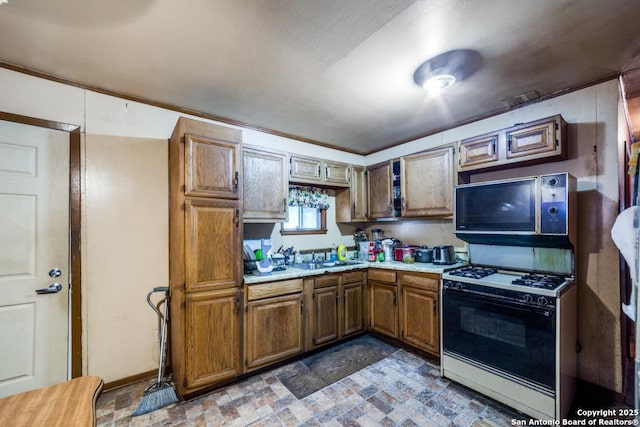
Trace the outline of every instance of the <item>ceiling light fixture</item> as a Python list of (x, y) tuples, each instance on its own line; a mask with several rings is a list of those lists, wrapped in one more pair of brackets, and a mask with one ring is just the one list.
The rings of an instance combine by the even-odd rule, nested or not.
[(453, 50), (439, 55), (428, 60), (419, 66), (414, 73), (414, 82), (433, 94), (438, 94), (443, 90), (462, 80), (470, 75), (478, 69), (482, 64), (481, 56), (475, 51), (471, 50)]

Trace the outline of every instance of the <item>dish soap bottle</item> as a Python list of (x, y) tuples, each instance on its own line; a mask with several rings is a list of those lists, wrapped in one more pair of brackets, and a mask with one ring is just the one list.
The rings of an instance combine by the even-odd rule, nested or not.
[(330, 256), (330, 262), (334, 262), (337, 261), (337, 253), (336, 246), (337, 245), (333, 244), (331, 249)]

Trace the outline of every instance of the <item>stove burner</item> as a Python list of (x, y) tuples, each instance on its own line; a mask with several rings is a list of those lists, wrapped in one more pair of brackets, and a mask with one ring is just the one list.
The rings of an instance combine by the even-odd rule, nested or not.
[(531, 274), (526, 274), (519, 278), (512, 281), (512, 284), (516, 285), (533, 287), (536, 288), (555, 289), (560, 285), (565, 282), (565, 278), (561, 276), (549, 275), (537, 274), (533, 273)]
[(469, 266), (467, 267), (463, 267), (456, 270), (450, 272), (451, 275), (470, 278), (479, 279), (488, 276), (497, 272), (497, 268), (490, 268)]

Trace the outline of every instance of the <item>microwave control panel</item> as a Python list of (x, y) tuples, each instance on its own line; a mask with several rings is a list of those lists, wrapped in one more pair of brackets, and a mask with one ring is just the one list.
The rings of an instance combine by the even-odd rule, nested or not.
[(565, 172), (560, 174), (544, 175), (540, 177), (540, 233), (545, 234), (567, 234), (568, 230), (567, 220), (568, 202), (568, 184), (567, 186), (568, 177)]

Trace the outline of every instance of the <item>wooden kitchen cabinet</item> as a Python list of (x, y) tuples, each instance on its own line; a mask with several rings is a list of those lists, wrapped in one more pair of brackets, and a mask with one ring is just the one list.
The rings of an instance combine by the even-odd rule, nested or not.
[(483, 165), (483, 167), (488, 167), (498, 161), (498, 145), (499, 135), (496, 133), (490, 133), (490, 134), (478, 136), (466, 139), (460, 142), (459, 147), (459, 165), (461, 170), (468, 169), (477, 165)]
[(391, 270), (374, 269), (370, 269), (368, 282), (370, 307), (369, 312), (369, 328), (373, 331), (394, 338), (399, 338), (398, 317), (398, 299), (396, 281), (396, 272)]
[(338, 303), (339, 297), (337, 276), (333, 276), (336, 280), (334, 285), (322, 287), (314, 287), (313, 296), (313, 345), (320, 345), (337, 340), (339, 332), (338, 323)]
[(290, 174), (289, 179), (291, 183), (316, 184), (337, 187), (349, 187), (350, 183), (350, 171), (351, 169), (349, 165), (337, 162), (331, 162), (309, 157), (291, 155), (289, 160), (290, 164)]
[(242, 153), (243, 175), (243, 222), (277, 222), (286, 221), (287, 215), (288, 181), (287, 174), (287, 155), (283, 153), (278, 153), (255, 148), (243, 147)]
[(439, 337), (439, 274), (404, 272), (399, 276), (399, 284), (401, 296), (400, 309), (400, 339), (408, 344), (437, 356), (440, 350)]
[(349, 189), (336, 191), (336, 221), (340, 223), (359, 222), (364, 222), (368, 220), (368, 198), (369, 194), (368, 189), (368, 185), (367, 172), (365, 168), (360, 166), (351, 166), (351, 181)]
[(368, 201), (369, 209), (369, 218), (385, 218), (393, 216), (392, 191), (392, 162), (386, 162), (375, 166), (367, 168), (369, 195)]
[(299, 292), (293, 294), (249, 301), (246, 307), (245, 346), (245, 364), (247, 369), (251, 370), (271, 364), (301, 353), (304, 349), (303, 334), (303, 315), (304, 309), (302, 296)]
[(566, 126), (560, 116), (544, 119), (512, 127), (505, 131), (506, 142), (507, 146), (506, 157), (509, 161), (516, 161), (524, 158), (528, 160), (544, 157), (552, 157), (561, 155), (563, 146), (561, 143), (562, 128)]
[(328, 184), (344, 187), (348, 187), (350, 184), (350, 179), (351, 169), (349, 165), (340, 163), (332, 162), (323, 162), (324, 170), (324, 181)]
[(455, 173), (453, 159), (453, 147), (446, 147), (402, 157), (400, 161), (401, 171), (401, 217), (438, 217), (449, 216), (453, 214), (453, 190)]
[(467, 175), (472, 172), (480, 172), (554, 161), (564, 160), (568, 157), (567, 124), (560, 114), (531, 122), (518, 124), (512, 127), (465, 139), (458, 143), (458, 169), (464, 182), (468, 181)]
[(239, 308), (242, 278), (242, 218), (242, 185), (239, 171), (242, 136), (241, 131), (185, 118), (179, 118), (169, 143), (169, 276), (170, 298), (170, 341), (171, 367), (176, 388), (181, 397), (187, 397), (232, 380), (242, 373), (240, 328), (242, 312)]
[(340, 336), (344, 338), (360, 332), (364, 330), (364, 288), (365, 274), (363, 271), (343, 272), (342, 283), (342, 318)]
[(239, 205), (237, 201), (229, 200), (201, 199), (186, 199), (185, 204), (185, 227), (186, 239), (184, 260), (186, 292), (225, 287), (235, 287), (242, 282), (242, 272), (240, 264), (233, 261), (241, 252)]
[(364, 300), (364, 286), (365, 274), (361, 269), (337, 274), (325, 274), (314, 278), (312, 297), (313, 308), (310, 314), (312, 337), (312, 346), (317, 347), (355, 334), (364, 330), (364, 312), (363, 308)]
[(239, 186), (239, 168), (240, 164), (239, 147), (236, 143), (189, 133), (185, 133), (184, 138), (186, 162), (185, 168), (186, 174), (186, 196), (221, 198), (238, 199), (240, 195)]
[(190, 293), (186, 296), (185, 313), (185, 352), (184, 356), (185, 374), (181, 386), (188, 390), (195, 390), (217, 383), (231, 380), (241, 373), (240, 354), (240, 291), (234, 287), (222, 290), (207, 292)]

